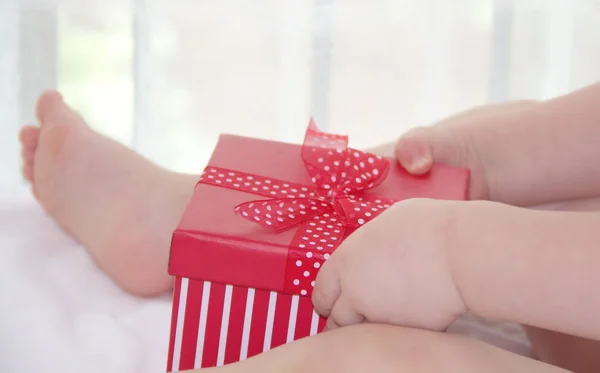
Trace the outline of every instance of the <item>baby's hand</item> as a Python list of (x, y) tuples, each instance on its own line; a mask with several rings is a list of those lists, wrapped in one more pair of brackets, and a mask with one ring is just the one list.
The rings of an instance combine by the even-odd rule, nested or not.
[(470, 199), (489, 199), (492, 187), (488, 180), (493, 179), (493, 166), (494, 162), (493, 155), (488, 153), (479, 143), (479, 138), (492, 136), (497, 127), (502, 125), (506, 120), (505, 116), (533, 105), (533, 101), (512, 101), (506, 103), (481, 107), (444, 120), (432, 126), (415, 128), (399, 138), (395, 147), (395, 154), (399, 162), (411, 174), (423, 174), (429, 171), (433, 163), (443, 163), (453, 166), (466, 168), (471, 171)]
[(385, 212), (355, 232), (345, 240), (324, 265), (318, 275), (313, 295), (313, 301), (316, 311), (328, 319), (327, 329), (368, 321), (421, 328), (439, 331), (444, 330), (459, 316), (467, 310), (459, 291), (454, 283), (448, 258), (449, 251), (454, 244), (453, 236), (460, 204), (456, 202), (418, 199), (413, 199), (396, 203)]
[[(467, 309), (453, 281), (447, 254), (453, 250), (453, 238), (460, 203), (430, 200), (410, 200), (398, 203), (346, 239), (321, 269), (317, 279), (313, 299), (317, 311), (329, 318), (328, 327), (358, 323), (363, 321), (380, 322), (438, 330), (446, 328)], [(429, 171), (434, 162), (470, 169), (470, 199), (491, 199), (494, 189), (489, 180), (494, 180), (496, 156), (481, 146), (481, 139), (489, 139), (513, 114), (535, 103), (527, 101), (514, 101), (506, 103), (481, 107), (450, 118), (430, 127), (417, 128), (400, 137), (395, 147), (395, 153), (401, 165), (410, 173), (423, 174)]]

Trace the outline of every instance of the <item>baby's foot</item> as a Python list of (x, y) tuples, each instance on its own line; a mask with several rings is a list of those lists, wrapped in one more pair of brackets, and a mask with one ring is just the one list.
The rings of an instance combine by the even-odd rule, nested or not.
[(85, 247), (96, 262), (112, 279), (125, 289), (135, 294), (149, 296), (169, 290), (172, 283), (167, 271), (170, 237), (191, 195), (197, 177), (169, 172), (156, 166), (129, 149), (91, 130), (82, 119), (64, 103), (60, 95), (55, 92), (47, 92), (39, 98), (36, 113), (41, 127), (28, 126), (22, 129), (20, 136), (23, 160), (23, 175), (31, 184), (33, 193), (50, 216)]
[(402, 166), (409, 172), (415, 174), (423, 174), (428, 172), (434, 162), (467, 168), (471, 171), (470, 189), (470, 199), (488, 199), (490, 195), (490, 171), (485, 167), (489, 162), (489, 155), (480, 152), (474, 140), (478, 135), (502, 121), (505, 116), (530, 107), (536, 101), (512, 101), (506, 103), (484, 106), (468, 111), (442, 121), (433, 126), (416, 128), (401, 136), (396, 145), (395, 154)]

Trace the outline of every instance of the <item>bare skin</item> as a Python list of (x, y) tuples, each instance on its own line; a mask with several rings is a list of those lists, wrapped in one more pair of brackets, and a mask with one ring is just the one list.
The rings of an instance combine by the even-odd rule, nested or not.
[[(395, 155), (406, 169), (416, 174), (426, 173), (433, 161), (469, 168), (472, 172), (470, 199), (487, 199), (522, 206), (546, 205), (536, 208), (570, 211), (600, 211), (600, 183), (597, 160), (600, 154), (594, 140), (600, 135), (598, 107), (600, 103), (600, 84), (596, 84), (546, 102), (523, 101), (507, 103), (475, 110), (426, 128), (417, 128), (402, 136), (396, 144), (388, 144), (385, 151)], [(597, 372), (600, 368), (600, 342), (524, 325), (539, 359), (580, 373)]]
[[(169, 291), (173, 282), (166, 272), (170, 237), (192, 192), (198, 176), (175, 173), (159, 168), (129, 149), (91, 130), (80, 117), (67, 106), (57, 92), (48, 92), (40, 97), (36, 111), (40, 126), (26, 126), (21, 133), (24, 177), (31, 182), (32, 191), (45, 210), (65, 230), (82, 243), (99, 266), (121, 287), (136, 295), (149, 296)], [(596, 371), (600, 363), (598, 343), (537, 329), (528, 329), (540, 358), (579, 372)], [(530, 102), (515, 102), (472, 110), (445, 121), (439, 125), (459, 127), (466, 121), (486, 121), (504, 112), (519, 112)], [(483, 160), (467, 147), (451, 148), (444, 150), (434, 146), (434, 159), (446, 158), (448, 163), (469, 166), (476, 173), (483, 173)], [(580, 200), (551, 207), (567, 210), (582, 210), (599, 209), (600, 202)], [(419, 147), (432, 145), (423, 142), (418, 131), (406, 135), (405, 149), (413, 147), (418, 151)], [(489, 193), (486, 185), (480, 184), (471, 186), (475, 194), (483, 196)], [(394, 145), (377, 148), (375, 152), (386, 155), (394, 155)], [(429, 132), (438, 139), (448, 134)], [(406, 154), (398, 154), (400, 159)]]
[(250, 373), (278, 373), (282, 372), (297, 373), (343, 372), (352, 373), (372, 372), (417, 373), (502, 373), (506, 372), (523, 373), (567, 373), (565, 370), (514, 354), (462, 336), (386, 325), (362, 324), (338, 329), (288, 344), (241, 362), (217, 368), (199, 370), (196, 372), (233, 373), (239, 372)]
[(22, 129), (20, 136), (23, 160), (23, 175), (31, 184), (33, 194), (51, 217), (87, 249), (100, 268), (122, 287), (132, 293), (142, 296), (150, 296), (166, 292), (172, 287), (172, 280), (166, 270), (170, 237), (193, 190), (197, 177), (175, 173), (159, 168), (129, 149), (91, 130), (81, 118), (65, 104), (57, 92), (47, 92), (39, 100), (36, 112), (40, 127), (28, 126)]

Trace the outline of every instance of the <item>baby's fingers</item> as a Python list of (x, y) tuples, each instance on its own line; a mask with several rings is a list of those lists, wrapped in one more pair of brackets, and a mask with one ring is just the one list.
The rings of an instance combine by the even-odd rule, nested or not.
[(340, 281), (337, 266), (335, 262), (335, 256), (332, 256), (322, 267), (317, 276), (312, 296), (312, 301), (316, 312), (323, 317), (329, 318), (335, 303), (336, 303), (341, 293)]
[(342, 293), (333, 306), (326, 324), (325, 330), (330, 330), (339, 327), (347, 326), (361, 323), (365, 321), (365, 317), (356, 311), (354, 306)]
[(344, 294), (341, 287), (337, 263), (333, 255), (321, 269), (317, 277), (312, 299), (315, 310), (318, 314), (328, 319), (325, 329), (328, 330), (343, 326), (360, 323), (364, 321), (364, 317), (356, 311), (354, 306)]
[(433, 156), (428, 134), (430, 133), (429, 128), (415, 128), (399, 138), (396, 144), (395, 151), (396, 157), (404, 169), (405, 168), (410, 174), (423, 174), (429, 171), (433, 163)]

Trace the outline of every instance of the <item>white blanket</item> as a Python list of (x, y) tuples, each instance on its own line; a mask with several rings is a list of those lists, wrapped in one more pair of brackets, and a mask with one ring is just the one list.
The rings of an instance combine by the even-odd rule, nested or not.
[[(170, 317), (171, 294), (155, 299), (142, 299), (130, 296), (115, 286), (94, 264), (81, 246), (61, 231), (36, 203), (27, 190), (17, 191), (0, 193), (0, 304), (0, 373), (78, 373), (82, 372), (115, 373), (165, 373)], [(500, 328), (463, 319), (452, 327), (452, 331), (469, 334), (515, 352), (527, 354), (528, 348), (518, 328), (513, 325), (504, 325)]]
[(94, 264), (81, 246), (60, 230), (26, 192), (8, 199), (0, 196), (0, 239), (2, 243), (0, 258), (1, 315), (0, 322), (0, 371), (4, 373), (19, 373), (40, 372), (51, 373), (100, 372), (104, 373), (165, 372), (170, 312), (170, 295), (157, 299), (139, 299), (126, 294), (113, 284)]

